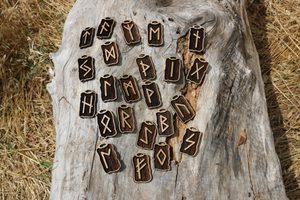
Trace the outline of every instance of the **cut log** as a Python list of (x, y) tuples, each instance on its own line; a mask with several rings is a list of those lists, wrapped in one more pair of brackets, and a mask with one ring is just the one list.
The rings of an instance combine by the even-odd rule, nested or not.
[[(55, 68), (52, 82), (47, 85), (52, 100), (56, 133), (56, 149), (52, 174), (51, 199), (169, 199), (263, 199), (282, 200), (287, 199), (281, 175), (280, 163), (275, 151), (273, 137), (268, 118), (264, 88), (257, 52), (253, 42), (245, 8), (246, 0), (126, 0), (107, 1), (103, 0), (77, 0), (66, 21), (60, 50), (52, 56)], [(175, 134), (169, 137), (161, 137), (158, 133), (155, 143), (168, 144), (172, 147), (171, 171), (154, 170), (153, 150), (141, 149), (136, 146), (138, 134), (141, 124), (146, 121), (155, 122), (158, 108), (149, 109), (148, 106), (159, 106), (159, 104), (147, 104), (143, 95), (142, 80), (136, 60), (140, 54), (150, 55), (155, 66), (156, 74), (150, 74), (159, 88), (163, 108), (173, 112), (171, 101), (175, 95), (181, 95), (188, 100), (196, 115), (188, 119), (181, 119), (179, 115), (174, 115)], [(87, 90), (95, 91), (98, 95), (97, 111), (105, 109), (117, 116), (117, 109), (122, 103), (134, 108), (137, 129), (134, 134), (124, 133), (108, 138), (100, 137), (97, 118), (82, 119), (79, 115), (80, 95)], [(118, 79), (126, 74), (135, 77), (142, 99), (132, 103), (126, 103), (118, 85), (118, 99), (114, 101), (102, 102), (99, 79), (106, 74), (112, 75)], [(135, 173), (132, 159), (139, 152), (150, 156), (152, 179), (146, 183), (140, 183), (133, 177)], [(103, 143), (113, 144), (121, 162), (121, 170), (115, 165), (108, 174), (103, 169), (103, 160), (100, 160), (96, 149)], [(195, 25), (204, 27), (206, 34), (204, 55), (191, 51), (189, 43), (189, 29)], [(164, 78), (166, 57), (179, 57), (182, 61), (182, 76), (178, 83), (166, 82)], [(205, 78), (200, 85), (185, 81), (183, 71), (186, 77), (195, 59), (208, 61), (208, 65)], [(90, 81), (90, 77), (83, 82), (79, 80), (78, 61), (84, 54), (95, 59), (95, 79)], [(106, 41), (114, 41), (119, 49), (120, 59), (117, 65), (108, 67), (105, 63), (101, 47)], [(192, 134), (194, 129), (200, 132), (198, 149), (181, 154), (180, 150), (187, 128)], [(96, 32), (101, 20), (107, 17), (115, 20), (115, 26), (110, 39), (99, 39), (96, 37), (106, 37)], [(154, 21), (160, 22), (163, 27), (164, 41), (150, 41), (147, 34), (148, 24)], [(93, 43), (90, 47), (79, 47), (81, 33), (87, 27), (93, 27), (95, 32), (88, 33), (95, 36)], [(120, 25), (125, 21), (124, 26), (132, 23), (125, 20), (133, 20), (139, 32), (134, 32), (133, 38), (134, 44), (129, 44), (131, 36), (127, 34), (124, 39), (125, 28)], [(127, 98), (136, 99), (133, 95)], [(111, 63), (117, 64), (112, 58)]]

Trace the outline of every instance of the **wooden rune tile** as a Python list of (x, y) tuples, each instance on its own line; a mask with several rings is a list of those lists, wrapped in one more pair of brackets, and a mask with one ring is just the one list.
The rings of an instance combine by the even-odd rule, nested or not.
[(195, 114), (195, 112), (194, 110), (187, 99), (183, 96), (181, 95), (177, 95), (173, 97), (171, 101), (171, 104), (173, 108), (180, 120), (184, 123), (186, 123), (190, 121), (194, 118)]
[(158, 132), (160, 136), (164, 136), (168, 137), (174, 134), (175, 133), (174, 128), (173, 120), (173, 116), (171, 112), (165, 109), (160, 109), (156, 114), (157, 123), (158, 131)]
[(119, 79), (121, 86), (123, 95), (126, 102), (129, 103), (136, 102), (140, 100), (141, 96), (140, 97), (140, 92), (135, 78), (133, 76), (129, 75), (124, 75)]
[(170, 147), (166, 142), (161, 142), (159, 143), (154, 145), (154, 156), (153, 154), (154, 161), (154, 165), (155, 169), (167, 171), (171, 170), (170, 161), (171, 160)]
[(116, 126), (113, 113), (111, 111), (105, 110), (101, 110), (97, 115), (97, 120), (100, 133), (101, 136), (105, 138), (114, 137), (117, 133)]
[(198, 151), (200, 142), (201, 142), (202, 134), (201, 132), (196, 129), (192, 127), (187, 129), (186, 128), (186, 132), (183, 138), (182, 144), (181, 145), (180, 152), (184, 153), (191, 156), (196, 156), (196, 155)]
[(175, 57), (171, 57), (166, 59), (165, 68), (165, 76), (164, 78), (166, 82), (176, 83), (177, 82), (180, 80), (181, 72), (181, 63), (180, 59), (179, 59)]
[(151, 57), (149, 55), (141, 54), (136, 60), (136, 62), (139, 68), (139, 70), (142, 80), (154, 80), (156, 77), (156, 70), (153, 62)]
[(156, 21), (152, 21), (152, 22), (148, 24), (148, 33), (147, 31), (148, 37), (148, 42), (149, 46), (162, 46), (164, 43), (164, 34), (163, 25), (160, 23)]
[(162, 104), (160, 92), (158, 87), (156, 83), (147, 81), (144, 85), (143, 83), (142, 88), (145, 99), (145, 101), (149, 109), (152, 109), (160, 107)]
[(196, 58), (188, 73), (187, 77), (187, 81), (188, 80), (195, 84), (200, 85), (203, 83), (205, 75), (207, 70), (208, 64), (204, 59), (200, 59)]
[(121, 105), (121, 106), (117, 108), (118, 119), (119, 123), (118, 122), (119, 126), (120, 132), (125, 133), (131, 133), (135, 132), (136, 128), (136, 123), (135, 116), (133, 108), (126, 105)]
[(127, 20), (121, 24), (125, 40), (126, 44), (130, 45), (140, 43), (141, 39), (141, 37), (137, 26), (133, 21)]
[(137, 145), (139, 147), (143, 149), (145, 149), (149, 150), (153, 149), (153, 146), (155, 142), (157, 133), (156, 126), (153, 122), (147, 121), (146, 122), (142, 122), (140, 130), (138, 134)]
[(117, 99), (118, 97), (117, 92), (116, 79), (112, 75), (106, 74), (104, 76), (100, 78), (100, 82), (101, 96), (102, 100), (105, 102), (113, 101)]
[(100, 158), (100, 161), (105, 172), (109, 174), (116, 172), (118, 172), (121, 168), (121, 163), (118, 157), (118, 155), (113, 144), (102, 144), (97, 148), (97, 152)]
[(197, 52), (200, 53), (204, 51), (204, 47), (205, 33), (205, 29), (203, 27), (196, 25), (194, 25), (191, 29), (190, 27), (189, 36), (189, 51), (193, 52)]
[(94, 118), (96, 113), (97, 107), (97, 95), (94, 91), (88, 90), (82, 93), (81, 94), (80, 101), (80, 105), (79, 116), (82, 118)]
[(95, 33), (95, 29), (91, 27), (88, 27), (82, 31), (80, 38), (80, 43), (79, 45), (80, 49), (87, 48), (93, 45), (94, 37)]
[(97, 34), (97, 38), (100, 39), (110, 39), (113, 33), (114, 28), (115, 24), (115, 21), (109, 17), (105, 17), (107, 18), (102, 19), (98, 28)]
[(152, 177), (152, 172), (150, 160), (150, 156), (142, 153), (138, 153), (133, 157), (132, 161), (134, 170), (134, 181), (138, 183), (146, 183), (151, 181), (153, 176)]
[(114, 42), (109, 42), (109, 41), (102, 45), (101, 46), (103, 54), (103, 58), (106, 65), (107, 64), (108, 66), (117, 65), (119, 62), (119, 50), (117, 44)]
[(84, 82), (86, 81), (93, 80), (95, 77), (95, 59), (89, 56), (85, 55), (78, 59), (79, 75), (79, 77), (80, 81)]

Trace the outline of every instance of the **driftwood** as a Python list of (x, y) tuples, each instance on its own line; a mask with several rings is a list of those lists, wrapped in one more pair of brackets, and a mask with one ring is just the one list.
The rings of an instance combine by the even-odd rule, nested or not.
[[(52, 55), (55, 68), (52, 82), (47, 86), (52, 97), (56, 134), (56, 150), (52, 176), (51, 199), (193, 199), (276, 199), (280, 200), (287, 199), (281, 175), (280, 164), (276, 154), (268, 117), (264, 90), (258, 57), (252, 38), (245, 8), (245, 0), (137, 0), (77, 0), (65, 23), (62, 45), (59, 51)], [(79, 104), (80, 94), (86, 90), (94, 90), (98, 95), (98, 109), (107, 109), (115, 112), (122, 101), (103, 103), (100, 97), (99, 79), (105, 74), (112, 74), (118, 78), (127, 73), (137, 78), (138, 83), (142, 83), (135, 60), (140, 53), (150, 54), (155, 62), (157, 77), (156, 81), (160, 88), (164, 108), (169, 108), (171, 99), (175, 95), (182, 94), (189, 100), (196, 111), (196, 117), (186, 125), (175, 118), (177, 125), (176, 134), (165, 141), (174, 149), (171, 164), (172, 171), (165, 172), (152, 169), (154, 178), (151, 182), (139, 184), (133, 181), (132, 156), (138, 152), (144, 152), (152, 157), (152, 151), (137, 149), (136, 144), (137, 134), (120, 134), (116, 137), (106, 139), (100, 138), (96, 119), (83, 119), (79, 117)], [(206, 51), (204, 57), (209, 63), (208, 71), (201, 88), (183, 81), (179, 84), (164, 83), (163, 79), (165, 59), (169, 56), (181, 56), (186, 71), (198, 55), (188, 51), (187, 31), (195, 24), (202, 25), (206, 31), (205, 47)], [(92, 47), (80, 49), (78, 45), (81, 31), (87, 27), (97, 28), (101, 20), (106, 17), (111, 17), (117, 22), (111, 39), (118, 44), (122, 60), (118, 66), (108, 67), (104, 64), (101, 48), (103, 41), (96, 38)], [(104, 141), (114, 144), (121, 160), (122, 167), (119, 173), (105, 174), (95, 148)], [(203, 135), (198, 154), (194, 157), (179, 153), (180, 146), (185, 130), (189, 126), (197, 128)], [(77, 59), (85, 54), (95, 57), (96, 79), (82, 83), (78, 78), (78, 68)], [(149, 47), (147, 43), (147, 24), (154, 20), (161, 22), (164, 27), (164, 45), (160, 47)], [(138, 26), (141, 37), (141, 44), (133, 46), (126, 45), (120, 24), (127, 19), (133, 20)], [(130, 105), (134, 107), (138, 124), (146, 120), (155, 121), (156, 110), (149, 110), (143, 100)], [(158, 142), (166, 139), (157, 137)]]

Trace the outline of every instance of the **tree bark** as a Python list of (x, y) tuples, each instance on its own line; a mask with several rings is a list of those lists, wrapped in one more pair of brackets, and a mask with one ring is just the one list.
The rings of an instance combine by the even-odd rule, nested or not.
[[(273, 137), (268, 118), (264, 89), (257, 52), (253, 42), (245, 8), (245, 0), (122, 0), (77, 0), (66, 21), (60, 50), (52, 56), (55, 67), (52, 82), (47, 86), (52, 98), (56, 134), (56, 149), (52, 176), (51, 199), (176, 199), (265, 199), (280, 200), (287, 199), (281, 175), (280, 163), (275, 151)], [(138, 83), (142, 82), (135, 61), (136, 57), (142, 53), (151, 55), (155, 63), (157, 75), (156, 82), (159, 86), (164, 108), (170, 108), (171, 98), (175, 95), (182, 94), (189, 100), (196, 111), (196, 117), (186, 125), (175, 118), (177, 125), (176, 134), (168, 139), (157, 137), (157, 141), (165, 141), (172, 146), (173, 154), (171, 165), (172, 170), (167, 172), (153, 170), (153, 179), (150, 183), (137, 184), (133, 180), (132, 156), (138, 152), (144, 152), (152, 157), (152, 151), (137, 149), (136, 143), (137, 134), (120, 134), (115, 138), (105, 139), (100, 137), (96, 119), (83, 119), (79, 117), (79, 104), (80, 94), (86, 90), (94, 90), (100, 96), (100, 86), (99, 79), (105, 74), (111, 74), (117, 77), (128, 74), (137, 78)], [(188, 29), (195, 24), (201, 25), (206, 29), (205, 50), (204, 57), (210, 65), (202, 86), (196, 87), (184, 81), (179, 84), (170, 84), (163, 81), (165, 57), (175, 55), (181, 57), (186, 71), (198, 55), (188, 51)], [(92, 48), (80, 49), (78, 45), (81, 31), (89, 26), (96, 28), (104, 17), (111, 17), (117, 22), (111, 40), (116, 41), (119, 47), (122, 60), (118, 66), (108, 67), (104, 64), (101, 48), (103, 41), (95, 38)], [(115, 145), (122, 162), (122, 169), (119, 173), (105, 174), (95, 148), (104, 141)], [(199, 153), (194, 157), (187, 156), (178, 152), (186, 127), (195, 127), (203, 133), (202, 141), (199, 147)], [(78, 68), (77, 59), (85, 54), (95, 57), (96, 79), (83, 83), (78, 79)], [(161, 22), (164, 27), (164, 45), (160, 47), (149, 47), (147, 43), (147, 24), (153, 20)], [(141, 45), (130, 46), (125, 43), (120, 24), (127, 19), (133, 20), (138, 26), (141, 37)], [(143, 100), (132, 104), (135, 110), (138, 127), (144, 121), (156, 121), (155, 116), (156, 110), (149, 110)], [(115, 112), (122, 102), (103, 103), (98, 97), (98, 109), (107, 109)]]

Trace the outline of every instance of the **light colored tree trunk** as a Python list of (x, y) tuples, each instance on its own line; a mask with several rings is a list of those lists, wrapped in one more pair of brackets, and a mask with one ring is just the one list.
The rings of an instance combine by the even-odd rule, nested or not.
[[(52, 176), (51, 199), (138, 199), (155, 199), (159, 200), (172, 199), (205, 199), (209, 200), (226, 199), (238, 200), (251, 199), (263, 199), (282, 200), (287, 199), (281, 175), (280, 163), (276, 154), (268, 117), (263, 82), (257, 53), (252, 38), (245, 8), (245, 0), (102, 0), (77, 0), (65, 23), (62, 45), (59, 51), (51, 56), (55, 65), (53, 81), (47, 86), (52, 98), (56, 134), (56, 150)], [(185, 125), (177, 120), (178, 126), (176, 135), (166, 141), (173, 147), (174, 154), (171, 166), (172, 170), (167, 172), (153, 170), (153, 180), (148, 183), (138, 184), (133, 181), (133, 168), (131, 162), (133, 155), (140, 151), (152, 156), (152, 151), (140, 150), (135, 146), (137, 134), (121, 134), (117, 137), (106, 139), (100, 138), (96, 119), (83, 119), (79, 117), (79, 104), (80, 94), (86, 90), (93, 90), (99, 94), (98, 109), (107, 109), (115, 112), (122, 102), (102, 103), (100, 96), (100, 87), (99, 78), (108, 73), (120, 78), (124, 74), (134, 75), (141, 84), (140, 76), (134, 59), (142, 52), (151, 55), (155, 63), (157, 74), (156, 82), (159, 86), (164, 108), (169, 108), (171, 99), (174, 95), (183, 93), (197, 111), (194, 120)], [(180, 55), (186, 68), (190, 66), (196, 54), (189, 53), (187, 47), (187, 31), (193, 24), (204, 25), (207, 35), (205, 42), (206, 52), (204, 56), (210, 65), (202, 87), (194, 87), (190, 84), (170, 84), (163, 81), (165, 57), (172, 55)], [(117, 22), (112, 38), (118, 44), (122, 58), (121, 66), (108, 67), (104, 64), (101, 49), (102, 40), (96, 38), (92, 47), (79, 50), (79, 39), (82, 30), (89, 26), (97, 28), (101, 20), (106, 17), (111, 17)], [(104, 141), (115, 145), (122, 161), (123, 168), (121, 172), (106, 175), (102, 167), (95, 148)], [(204, 133), (197, 156), (192, 157), (181, 154), (179, 150), (185, 129), (191, 125)], [(96, 79), (83, 83), (78, 79), (78, 68), (77, 59), (85, 54), (92, 56), (96, 59)], [(146, 31), (148, 23), (154, 20), (161, 22), (164, 27), (164, 47), (148, 47)], [(141, 36), (141, 44), (131, 47), (125, 43), (120, 23), (128, 19), (133, 20), (138, 26)], [(146, 120), (155, 121), (155, 110), (149, 110), (143, 99), (137, 103), (130, 105), (134, 107), (138, 124)], [(161, 142), (165, 139), (157, 137)]]

